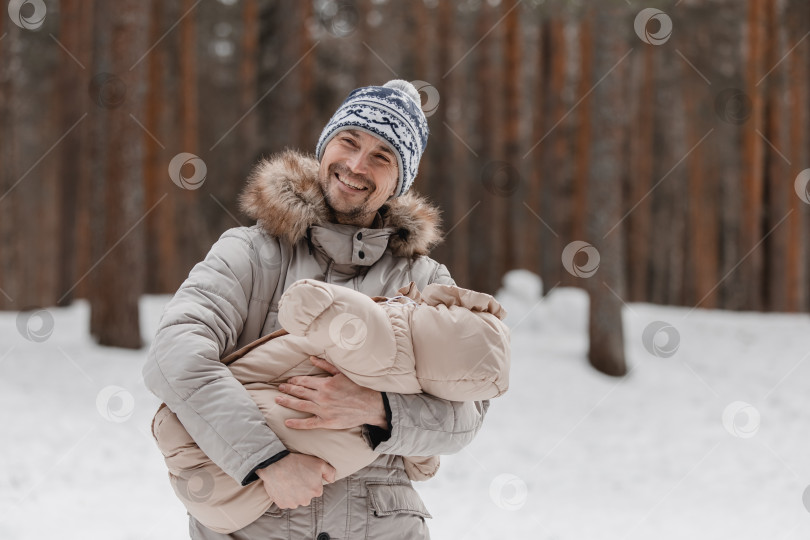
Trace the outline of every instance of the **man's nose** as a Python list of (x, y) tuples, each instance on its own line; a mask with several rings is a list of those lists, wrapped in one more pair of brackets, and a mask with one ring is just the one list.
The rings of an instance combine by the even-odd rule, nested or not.
[(364, 151), (360, 151), (355, 153), (347, 159), (347, 165), (352, 172), (356, 174), (364, 174), (366, 171), (366, 155)]

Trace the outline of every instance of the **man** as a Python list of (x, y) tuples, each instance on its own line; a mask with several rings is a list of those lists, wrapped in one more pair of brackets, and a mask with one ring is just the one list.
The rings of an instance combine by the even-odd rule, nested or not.
[[(430, 538), (424, 519), (430, 516), (408, 478), (401, 457), (455, 453), (471, 441), (481, 426), (489, 402), (449, 402), (426, 394), (406, 395), (376, 392), (354, 384), (323, 359), (311, 359), (314, 365), (333, 375), (326, 377), (297, 377), (285, 385), (278, 405), (312, 414), (309, 418), (288, 421), (288, 426), (299, 429), (341, 429), (361, 426), (367, 443), (381, 455), (375, 462), (353, 475), (334, 483), (334, 468), (314, 456), (289, 453), (266, 424), (260, 410), (219, 358), (277, 329), (278, 298), (296, 279), (311, 278), (347, 286), (371, 296), (391, 295), (412, 281), (421, 289), (433, 282), (455, 284), (446, 268), (426, 255), (440, 239), (438, 211), (423, 198), (409, 193), (429, 132), (417, 90), (407, 81), (394, 80), (381, 87), (358, 88), (349, 95), (325, 127), (315, 148), (318, 161), (290, 150), (258, 166), (251, 175), (240, 202), (245, 213), (258, 221), (255, 226), (226, 230), (203, 261), (196, 265), (166, 308), (142, 373), (148, 388), (169, 406), (204, 452), (229, 475), (244, 486), (260, 479), (274, 504), (258, 521), (230, 535), (215, 534), (189, 516), (192, 539), (385, 538)], [(202, 478), (199, 486), (188, 486), (188, 497), (206, 497), (206, 484)]]

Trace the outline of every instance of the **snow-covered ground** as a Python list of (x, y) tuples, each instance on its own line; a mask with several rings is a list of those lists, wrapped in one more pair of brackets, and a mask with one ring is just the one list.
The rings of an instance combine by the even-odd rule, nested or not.
[[(508, 321), (513, 328), (513, 359), (510, 392), (492, 402), (482, 431), (473, 444), (457, 455), (444, 457), (438, 477), (417, 486), (434, 518), (430, 522), (433, 539), (479, 538), (596, 539), (805, 539), (810, 537), (810, 393), (810, 315), (739, 313), (631, 304), (623, 311), (629, 376), (619, 379), (602, 376), (587, 365), (586, 298), (580, 290), (557, 288), (538, 304), (539, 286), (529, 275), (513, 274), (499, 297), (510, 312)], [(144, 388), (139, 374), (147, 349), (133, 352), (96, 346), (88, 335), (89, 308), (84, 301), (67, 308), (47, 310), (44, 332), (53, 327), (47, 339), (37, 336), (42, 318), (1, 312), (0, 318), (0, 539), (187, 539), (186, 512), (170, 490), (160, 455), (149, 433), (149, 423), (159, 401)], [(142, 298), (142, 333), (150, 341), (167, 296)]]

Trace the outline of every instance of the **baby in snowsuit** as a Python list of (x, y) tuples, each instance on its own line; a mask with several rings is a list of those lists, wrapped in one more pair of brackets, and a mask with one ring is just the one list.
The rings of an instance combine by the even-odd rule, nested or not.
[[(413, 283), (400, 289), (398, 297), (370, 297), (351, 289), (305, 278), (294, 283), (280, 298), (278, 319), (283, 329), (261, 338), (223, 359), (236, 379), (243, 384), (264, 415), (268, 424), (290, 452), (314, 455), (334, 466), (336, 481), (370, 464), (378, 456), (363, 438), (361, 428), (298, 430), (286, 427), (284, 420), (311, 416), (276, 404), (279, 384), (299, 375), (330, 375), (311, 364), (309, 356), (324, 357), (355, 383), (374, 390), (408, 394), (422, 392), (453, 401), (483, 400), (499, 396), (507, 390), (510, 359), (510, 332), (502, 321), (507, 313), (491, 295), (447, 285), (431, 284), (421, 294)], [(192, 516), (216, 532), (229, 533), (249, 525), (273, 505), (260, 481), (242, 487), (210, 460), (195, 443), (174, 414), (163, 404), (157, 411), (151, 429), (168, 467), (171, 485)], [(425, 480), (437, 473), (439, 456), (404, 457), (406, 470), (411, 480)]]

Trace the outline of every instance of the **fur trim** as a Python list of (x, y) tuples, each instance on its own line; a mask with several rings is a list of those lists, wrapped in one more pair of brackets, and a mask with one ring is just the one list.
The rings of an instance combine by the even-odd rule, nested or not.
[[(314, 156), (289, 149), (260, 162), (249, 175), (246, 186), (239, 198), (240, 208), (245, 215), (258, 221), (268, 234), (285, 240), (293, 245), (306, 236), (308, 227), (331, 221), (332, 213), (325, 203), (322, 190), (317, 179), (319, 164)], [(409, 258), (428, 254), (432, 248), (442, 240), (440, 211), (425, 198), (412, 191), (385, 203), (379, 211), (383, 221), (383, 227), (392, 227), (396, 229), (389, 239), (389, 246), (395, 256)]]

